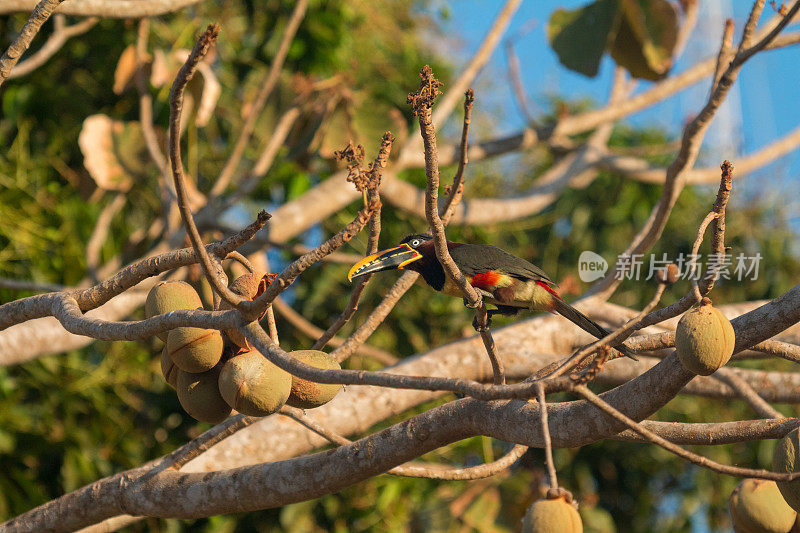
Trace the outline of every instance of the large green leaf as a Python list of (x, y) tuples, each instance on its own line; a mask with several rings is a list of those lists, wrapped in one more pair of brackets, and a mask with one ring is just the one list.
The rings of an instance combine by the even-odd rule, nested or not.
[(600, 61), (609, 41), (613, 38), (615, 23), (618, 16), (617, 0), (597, 0), (579, 9), (571, 10), (559, 9), (552, 14), (548, 23), (548, 37), (552, 47), (565, 67), (588, 76), (593, 77), (597, 75)]
[(679, 29), (679, 18), (676, 6), (667, 0), (618, 0), (623, 15), (611, 49), (611, 54), (617, 64), (627, 69), (633, 77), (654, 80), (664, 78), (671, 67)]

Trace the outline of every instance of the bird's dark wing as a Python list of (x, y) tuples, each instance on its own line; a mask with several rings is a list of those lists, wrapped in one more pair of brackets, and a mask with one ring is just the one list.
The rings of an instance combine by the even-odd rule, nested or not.
[(476, 244), (464, 244), (452, 247), (449, 251), (452, 258), (463, 273), (470, 276), (483, 273), (490, 269), (521, 279), (541, 281), (554, 286), (556, 285), (545, 273), (542, 269), (523, 259), (492, 245)]

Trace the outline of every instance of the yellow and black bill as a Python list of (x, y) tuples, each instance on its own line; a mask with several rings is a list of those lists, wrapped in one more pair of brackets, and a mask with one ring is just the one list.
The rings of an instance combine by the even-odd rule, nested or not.
[(402, 245), (376, 253), (366, 257), (352, 266), (348, 274), (348, 280), (352, 281), (353, 278), (364, 275), (380, 271), (394, 269), (401, 269), (406, 265), (421, 258), (421, 254), (406, 244)]

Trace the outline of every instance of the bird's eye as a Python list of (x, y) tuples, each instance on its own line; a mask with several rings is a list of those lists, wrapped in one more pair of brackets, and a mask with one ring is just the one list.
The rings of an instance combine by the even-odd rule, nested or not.
[(421, 243), (419, 239), (415, 239), (410, 242), (411, 246), (415, 248), (416, 247), (420, 245)]

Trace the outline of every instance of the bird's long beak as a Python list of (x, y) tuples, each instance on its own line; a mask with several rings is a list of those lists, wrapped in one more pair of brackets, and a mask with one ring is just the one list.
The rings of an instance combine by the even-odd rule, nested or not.
[(406, 265), (421, 258), (421, 254), (406, 244), (382, 251), (366, 257), (352, 266), (348, 274), (348, 280), (352, 281), (353, 278), (364, 275), (380, 271), (394, 269), (401, 269)]

